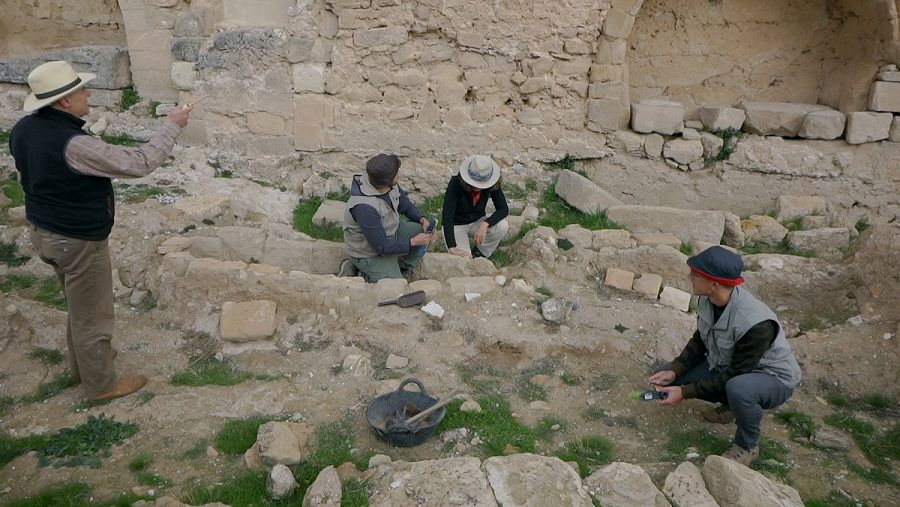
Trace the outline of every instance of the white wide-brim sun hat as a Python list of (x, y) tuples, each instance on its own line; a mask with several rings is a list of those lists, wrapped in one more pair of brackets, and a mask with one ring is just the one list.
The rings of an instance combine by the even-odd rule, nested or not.
[(69, 63), (62, 61), (51, 61), (36, 67), (28, 76), (27, 81), (32, 92), (25, 100), (23, 109), (27, 112), (35, 111), (64, 97), (85, 86), (84, 85), (97, 77), (92, 73), (76, 73)]
[(472, 155), (464, 160), (461, 165), (459, 173), (461, 177), (465, 182), (473, 187), (480, 189), (487, 189), (495, 185), (500, 178), (500, 166), (488, 156), (484, 155)]

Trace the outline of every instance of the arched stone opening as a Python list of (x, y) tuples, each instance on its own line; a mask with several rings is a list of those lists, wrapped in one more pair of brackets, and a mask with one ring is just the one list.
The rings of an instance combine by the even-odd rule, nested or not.
[(605, 35), (627, 39), (621, 76), (631, 102), (652, 98), (665, 98), (679, 101), (690, 109), (704, 105), (734, 105), (743, 100), (812, 103), (824, 104), (846, 112), (865, 110), (868, 90), (880, 66), (897, 61), (897, 7), (894, 0), (869, 1), (857, 0), (801, 0), (790, 2), (775, 0), (746, 1), (736, 0), (614, 0), (606, 24), (614, 23), (625, 14), (621, 30), (603, 28)]

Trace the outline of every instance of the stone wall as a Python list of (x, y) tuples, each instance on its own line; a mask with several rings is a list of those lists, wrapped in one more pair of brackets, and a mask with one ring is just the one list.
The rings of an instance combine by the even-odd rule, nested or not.
[(46, 51), (85, 45), (104, 45), (125, 46), (125, 34), (122, 17), (116, 0), (61, 0), (19, 1), (11, 0), (4, 3), (3, 14), (0, 18), (0, 57), (33, 55)]
[(688, 107), (702, 105), (735, 105), (742, 101), (794, 102), (829, 105), (845, 112), (864, 110), (868, 88), (881, 65), (896, 62), (895, 45), (896, 9), (893, 2), (846, 0), (804, 0), (792, 2), (765, 0), (754, 2), (731, 0), (645, 0), (634, 24), (627, 55), (632, 101), (663, 96), (679, 101)]

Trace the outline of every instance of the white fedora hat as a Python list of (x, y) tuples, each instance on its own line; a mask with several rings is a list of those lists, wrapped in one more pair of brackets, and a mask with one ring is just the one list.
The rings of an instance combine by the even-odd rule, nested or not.
[(97, 76), (92, 73), (76, 73), (66, 61), (52, 61), (37, 66), (28, 76), (27, 80), (32, 93), (25, 99), (23, 111), (29, 112), (34, 111), (52, 103), (69, 94), (81, 88)]
[(460, 175), (463, 180), (470, 185), (476, 188), (485, 189), (492, 187), (500, 178), (500, 166), (488, 156), (484, 155), (474, 155), (465, 159), (460, 166)]

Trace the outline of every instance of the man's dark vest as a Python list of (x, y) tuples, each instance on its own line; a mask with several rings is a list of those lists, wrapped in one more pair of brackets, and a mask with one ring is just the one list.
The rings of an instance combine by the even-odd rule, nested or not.
[(85, 134), (81, 129), (85, 122), (77, 117), (50, 107), (44, 107), (20, 120), (12, 130), (10, 140), (10, 148), (20, 174), (25, 197), (26, 216), (29, 222), (43, 229), (69, 237), (95, 241), (107, 239), (114, 221), (114, 194), (110, 178), (89, 176), (78, 173), (69, 167), (65, 159), (65, 148), (71, 137)]

